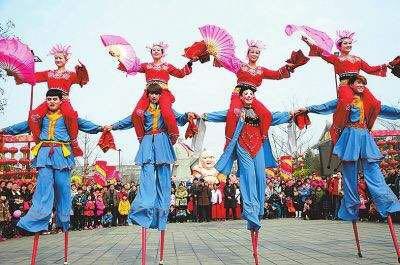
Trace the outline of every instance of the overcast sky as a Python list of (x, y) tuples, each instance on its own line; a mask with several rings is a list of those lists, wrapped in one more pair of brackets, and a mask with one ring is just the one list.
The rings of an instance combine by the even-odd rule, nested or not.
[[(246, 50), (245, 39), (260, 39), (268, 46), (261, 54), (259, 64), (271, 69), (278, 69), (289, 56), (291, 51), (300, 48), (307, 54), (309, 49), (300, 40), (300, 36), (288, 37), (283, 33), (286, 24), (308, 25), (323, 30), (333, 37), (337, 29), (349, 29), (356, 32), (353, 53), (361, 57), (372, 65), (386, 63), (399, 53), (400, 19), (398, 11), (400, 6), (399, 0), (373, 1), (254, 1), (211, 0), (195, 1), (122, 1), (89, 0), (83, 1), (10, 1), (0, 0), (0, 17), (3, 23), (10, 19), (15, 23), (15, 35), (31, 47), (44, 62), (36, 65), (37, 70), (54, 69), (53, 57), (48, 56), (49, 49), (56, 43), (70, 44), (74, 53), (67, 67), (72, 70), (78, 59), (85, 63), (90, 73), (90, 83), (82, 88), (74, 85), (70, 94), (72, 104), (81, 116), (100, 124), (110, 124), (129, 115), (144, 90), (144, 76), (140, 74), (133, 77), (127, 77), (116, 69), (116, 62), (108, 55), (99, 39), (100, 34), (114, 34), (123, 36), (131, 43), (142, 61), (150, 61), (151, 57), (145, 46), (159, 40), (166, 41), (170, 46), (165, 60), (181, 68), (188, 60), (181, 56), (184, 48), (201, 37), (197, 27), (207, 24), (216, 24), (228, 30), (235, 39), (237, 56), (244, 59)], [(335, 91), (332, 66), (317, 58), (312, 58), (308, 64), (296, 71), (290, 79), (278, 81), (265, 80), (257, 93), (257, 97), (273, 111), (289, 110), (294, 101), (298, 106), (322, 103), (335, 98)], [(200, 113), (227, 108), (231, 92), (236, 82), (235, 76), (224, 69), (216, 69), (210, 64), (197, 64), (193, 65), (193, 74), (184, 79), (171, 78), (170, 87), (176, 98), (174, 107), (178, 112), (193, 111)], [(5, 114), (0, 117), (0, 128), (26, 119), (29, 102), (29, 85), (16, 86), (10, 78), (5, 85), (8, 104)], [(399, 88), (400, 80), (389, 73), (387, 78), (368, 76), (369, 87), (384, 104), (399, 106), (400, 92)], [(133, 130), (114, 133), (118, 147), (122, 149), (122, 163), (132, 163), (139, 144)], [(208, 125), (205, 146), (212, 152), (220, 155), (224, 141), (224, 125)], [(313, 135), (313, 144), (317, 141), (328, 117), (313, 116), (310, 131)], [(44, 83), (35, 86), (35, 107), (43, 100), (47, 87)], [(117, 152), (113, 151), (100, 157), (116, 163), (118, 156)]]

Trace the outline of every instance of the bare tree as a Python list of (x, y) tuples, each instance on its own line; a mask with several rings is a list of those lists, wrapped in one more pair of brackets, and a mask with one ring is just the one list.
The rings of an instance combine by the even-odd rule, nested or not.
[(99, 153), (100, 151), (98, 147), (97, 149), (97, 144), (95, 140), (88, 135), (90, 134), (85, 133), (84, 134), (79, 136), (79, 143), (80, 141), (82, 148), (83, 146), (83, 176), (85, 177), (88, 175), (89, 171), (89, 165), (93, 164), (97, 159), (99, 157)]
[(293, 124), (278, 126), (275, 131), (271, 133), (272, 145), (274, 151), (274, 155), (277, 157), (287, 154), (291, 155), (295, 157), (299, 155), (304, 153), (310, 146), (312, 141), (312, 137), (311, 133), (307, 132), (307, 130), (300, 130)]
[[(9, 20), (5, 23), (0, 23), (0, 38), (6, 38), (12, 36), (14, 32), (13, 32), (15, 27), (14, 23), (10, 20)], [(5, 96), (5, 90), (1, 85), (0, 88), (0, 114), (4, 114), (4, 111), (7, 104), (7, 100)], [(0, 79), (4, 81), (5, 81), (6, 76), (7, 76), (5, 71), (1, 69), (0, 70)]]
[[(305, 153), (305, 151), (311, 146), (312, 134), (306, 130), (299, 130), (294, 123), (290, 123), (286, 125), (274, 126), (271, 131), (270, 135), (271, 143), (275, 157), (279, 157), (283, 155), (291, 155), (295, 157)], [(292, 110), (297, 109), (299, 102), (294, 96), (288, 104), (285, 102), (281, 105), (289, 105), (285, 109)]]

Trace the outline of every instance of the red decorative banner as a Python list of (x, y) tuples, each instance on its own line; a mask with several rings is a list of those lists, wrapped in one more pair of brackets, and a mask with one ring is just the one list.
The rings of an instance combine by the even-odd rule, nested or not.
[(375, 137), (392, 136), (400, 136), (400, 130), (374, 130), (373, 132), (372, 130), (372, 135)]
[(30, 142), (34, 142), (33, 137), (32, 135), (24, 134), (22, 135), (15, 135), (17, 136), (11, 135), (2, 135), (1, 137), (1, 141), (4, 143), (21, 143)]

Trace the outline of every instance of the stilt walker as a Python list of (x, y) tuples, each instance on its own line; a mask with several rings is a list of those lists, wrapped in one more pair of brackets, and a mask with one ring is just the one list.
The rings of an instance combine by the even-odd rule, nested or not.
[[(346, 30), (338, 31), (337, 34), (337, 38), (335, 42), (324, 32), (305, 26), (287, 25), (285, 31), (287, 35), (291, 35), (296, 31), (300, 31), (307, 35), (308, 37), (303, 36), (302, 39), (310, 48), (309, 56), (317, 56), (334, 66), (335, 76), (335, 82), (337, 82), (336, 75), (339, 75), (340, 84), (336, 88), (338, 100), (338, 108), (343, 109), (345, 105), (354, 100), (348, 95), (352, 94), (348, 84), (350, 78), (354, 78), (361, 70), (369, 74), (385, 77), (386, 75), (387, 69), (399, 64), (400, 59), (394, 60), (392, 62), (381, 65), (371, 66), (359, 57), (351, 54), (353, 40), (355, 33)], [(341, 119), (343, 118), (343, 113), (335, 113), (333, 119), (333, 125), (330, 130), (332, 142), (336, 142), (339, 137), (340, 132), (340, 128), (335, 127), (337, 123), (342, 123)], [(361, 253), (360, 244), (356, 220), (353, 220), (352, 224), (358, 253), (358, 257), (362, 257)], [(375, 99), (371, 93), (367, 89), (363, 95), (363, 97), (368, 101), (374, 101)], [(339, 51), (338, 55), (330, 53), (334, 44)], [(315, 44), (310, 41), (309, 38), (315, 42)], [(332, 155), (332, 150), (331, 152), (330, 160)]]
[(379, 116), (388, 119), (400, 119), (400, 109), (382, 105), (380, 101), (376, 99), (366, 87), (367, 82), (366, 78), (360, 75), (350, 78), (346, 86), (347, 90), (341, 91), (339, 99), (331, 101), (321, 105), (314, 105), (298, 111), (321, 114), (334, 114), (333, 128), (337, 129), (337, 138), (331, 137), (334, 145), (333, 153), (341, 159), (343, 167), (344, 191), (344, 197), (341, 204), (338, 216), (344, 220), (352, 221), (359, 258), (362, 257), (357, 228), (356, 223), (358, 216), (360, 201), (357, 189), (357, 171), (358, 161), (362, 162), (362, 167), (367, 186), (375, 205), (378, 211), (383, 217), (387, 217), (389, 227), (398, 258), (400, 255), (396, 236), (391, 219), (390, 214), (396, 212), (400, 211), (400, 202), (386, 183), (379, 166), (382, 155), (369, 131), (371, 130), (377, 117)]
[[(179, 136), (179, 130), (172, 109), (172, 105), (176, 100), (169, 89), (168, 82), (171, 76), (182, 78), (192, 73), (192, 64), (194, 60), (190, 60), (181, 70), (168, 63), (163, 61), (169, 44), (162, 42), (155, 43), (147, 47), (152, 57), (153, 62), (147, 63), (140, 63), (132, 47), (126, 40), (119, 36), (109, 35), (102, 35), (101, 39), (103, 43), (107, 48), (111, 56), (116, 57), (120, 62), (118, 69), (130, 75), (134, 75), (138, 73), (144, 73), (146, 80), (146, 87), (154, 82), (162, 87), (162, 93), (159, 102), (162, 117), (165, 121), (166, 131), (174, 145)], [(135, 131), (140, 143), (145, 135), (144, 126), (144, 114), (148, 108), (150, 102), (145, 90), (131, 116)]]
[[(232, 139), (226, 146), (224, 152), (217, 163), (216, 168), (219, 172), (227, 176), (231, 171), (234, 161), (237, 160), (238, 166), (238, 174), (240, 181), (240, 189), (243, 201), (243, 217), (247, 222), (247, 228), (250, 232), (254, 260), (255, 264), (259, 264), (258, 246), (259, 232), (261, 225), (260, 221), (264, 213), (265, 191), (266, 182), (265, 169), (271, 167), (276, 166), (276, 162), (272, 154), (271, 146), (268, 138), (263, 137), (259, 118), (252, 107), (254, 100), (254, 90), (247, 86), (239, 86), (239, 95), (244, 107), (238, 113), (238, 123), (233, 135)], [(209, 122), (227, 122), (228, 111), (218, 111), (203, 114), (202, 119)], [(272, 112), (271, 126), (291, 122), (291, 115), (287, 112)]]
[[(142, 227), (141, 231), (142, 247), (142, 264), (146, 265), (146, 237), (146, 232), (149, 228), (161, 230), (160, 237), (160, 265), (163, 261), (165, 233), (169, 209), (171, 188), (171, 166), (176, 160), (176, 156), (172, 144), (171, 139), (168, 133), (166, 124), (162, 116), (159, 101), (162, 95), (162, 87), (158, 84), (154, 83), (149, 85), (146, 90), (146, 97), (150, 99), (150, 104), (144, 114), (144, 128), (142, 128), (145, 133), (138, 150), (134, 163), (141, 166), (139, 190), (132, 204), (131, 210), (129, 217), (133, 222), (138, 224)], [(126, 118), (113, 124), (109, 129), (116, 130), (121, 130), (133, 128), (133, 123), (130, 115)], [(183, 126), (196, 115), (193, 113), (179, 114), (174, 112), (176, 121), (178, 125)]]
[[(48, 225), (53, 208), (53, 206), (56, 210), (56, 218), (57, 224), (64, 232), (64, 264), (68, 263), (67, 257), (68, 247), (68, 230), (70, 226), (71, 197), (70, 178), (70, 172), (74, 165), (74, 155), (72, 151), (70, 132), (61, 110), (62, 99), (63, 95), (61, 90), (57, 89), (49, 89), (46, 94), (47, 113), (42, 119), (38, 120), (39, 127), (35, 126), (31, 127), (28, 121), (19, 123), (0, 130), (0, 133), (5, 134), (16, 135), (31, 132), (35, 138), (39, 139), (38, 143), (32, 150), (33, 159), (30, 165), (38, 170), (38, 175), (36, 187), (32, 201), (32, 205), (27, 214), (20, 219), (17, 226), (29, 232), (35, 233), (31, 260), (31, 264), (35, 264), (38, 252), (39, 240), (40, 232), (48, 230)], [(78, 118), (77, 120), (79, 130), (88, 133), (95, 134), (103, 131), (102, 127), (84, 119)]]
[[(225, 134), (227, 142), (231, 140), (238, 120), (237, 112), (244, 106), (239, 96), (239, 91), (241, 86), (249, 86), (253, 91), (257, 91), (265, 79), (279, 80), (289, 78), (294, 69), (308, 62), (308, 58), (304, 56), (301, 50), (292, 53), (291, 58), (286, 61), (285, 65), (277, 70), (271, 70), (256, 64), (265, 46), (260, 40), (246, 40), (247, 50), (246, 56), (247, 62), (241, 61), (235, 54), (235, 46), (234, 41), (231, 35), (223, 29), (214, 25), (204, 25), (200, 30), (208, 53), (214, 57), (214, 66), (223, 67), (237, 76), (237, 83), (231, 95), (231, 99), (226, 121)], [(252, 107), (260, 120), (260, 126), (263, 138), (267, 138), (269, 127), (272, 117), (270, 111), (258, 100), (254, 99)], [(201, 49), (197, 48), (197, 53), (185, 54), (188, 59), (200, 57), (205, 53)], [(193, 50), (199, 46), (198, 43), (192, 45)]]
[[(78, 132), (78, 113), (73, 108), (70, 102), (69, 97), (70, 90), (72, 85), (77, 84), (81, 86), (88, 84), (89, 78), (88, 73), (85, 66), (79, 61), (79, 65), (75, 66), (75, 72), (66, 69), (66, 65), (71, 56), (70, 45), (65, 46), (58, 44), (53, 47), (50, 51), (50, 55), (54, 55), (54, 61), (57, 67), (57, 70), (50, 70), (35, 72), (34, 77), (34, 82), (39, 83), (46, 82), (49, 89), (57, 89), (61, 91), (63, 96), (62, 103), (60, 107), (60, 111), (65, 119), (65, 123), (69, 130), (71, 135), (71, 145), (74, 156), (82, 156), (83, 153), (77, 142)], [(39, 122), (47, 113), (47, 105), (45, 101), (29, 113), (29, 126), (37, 131), (40, 125)], [(26, 82), (15, 75), (15, 80), (18, 85)], [(39, 138), (34, 138), (35, 142), (39, 142)]]

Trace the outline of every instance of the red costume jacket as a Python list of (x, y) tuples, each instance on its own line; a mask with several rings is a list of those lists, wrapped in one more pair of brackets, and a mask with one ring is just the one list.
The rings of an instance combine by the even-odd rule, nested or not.
[[(328, 54), (322, 49), (315, 45), (311, 45), (309, 56), (317, 56), (334, 65), (335, 73), (339, 75), (339, 77), (345, 79), (353, 75), (358, 74), (360, 69), (369, 74), (385, 77), (386, 75), (387, 69), (386, 65), (370, 66), (362, 59), (356, 56), (350, 56), (344, 57)], [(342, 129), (346, 125), (351, 104), (353, 100), (354, 93), (348, 84), (341, 84), (338, 88), (337, 94), (338, 96), (338, 101), (337, 108), (333, 116), (333, 123), (331, 127), (330, 132), (333, 144), (335, 144), (339, 137)], [(366, 122), (366, 128), (371, 129), (380, 111), (380, 102), (371, 93), (368, 89), (365, 89), (363, 94)]]
[(182, 69), (178, 69), (171, 64), (167, 63), (162, 63), (158, 65), (157, 65), (153, 63), (142, 63), (140, 66), (139, 72), (145, 74), (146, 81), (149, 83), (149, 82), (160, 81), (166, 84), (168, 84), (169, 78), (170, 80), (170, 75), (171, 75), (178, 78), (182, 78), (191, 73), (192, 73), (192, 68), (187, 65), (185, 65)]
[[(37, 83), (43, 82), (47, 82), (48, 89), (57, 89), (62, 90), (64, 95), (69, 95), (70, 89), (73, 84), (78, 84), (81, 86), (85, 85), (89, 80), (88, 74), (85, 67), (76, 66), (76, 73), (71, 71), (66, 71), (59, 73), (55, 70), (50, 70), (38, 72), (35, 73), (35, 78)], [(77, 142), (78, 130), (78, 121), (77, 123), (78, 114), (72, 107), (69, 100), (63, 100), (60, 109), (63, 116), (71, 138), (71, 143), (72, 151), (75, 156), (81, 156), (83, 153)], [(28, 121), (30, 129), (34, 137), (35, 141), (39, 141), (41, 119), (47, 114), (47, 104), (44, 102), (29, 113)], [(16, 80), (17, 84), (21, 83)]]
[(332, 54), (328, 54), (322, 49), (315, 45), (311, 45), (310, 49), (309, 56), (318, 56), (334, 66), (335, 72), (337, 74), (341, 77), (347, 74), (358, 74), (360, 70), (361, 70), (369, 74), (374, 75), (385, 77), (386, 75), (387, 69), (386, 65), (371, 66), (359, 57), (351, 55), (346, 57), (337, 56)]
[[(172, 110), (172, 103), (176, 100), (172, 94), (168, 89), (168, 82), (171, 75), (178, 78), (182, 78), (188, 75), (192, 72), (192, 68), (186, 64), (181, 70), (168, 63), (164, 62), (158, 65), (151, 63), (143, 63), (141, 64), (138, 72), (144, 73), (147, 83), (156, 82), (160, 84), (163, 89), (161, 95), (159, 102), (161, 113), (166, 125), (168, 134), (169, 134), (172, 142), (175, 143), (179, 135), (179, 130), (176, 123), (175, 116)], [(144, 119), (143, 115), (149, 106), (149, 100), (145, 91), (137, 104), (132, 114), (132, 120), (137, 136), (140, 142), (145, 133), (144, 130)], [(121, 70), (122, 65), (120, 63), (120, 67)]]
[(47, 82), (48, 88), (49, 89), (58, 89), (62, 90), (65, 94), (69, 95), (70, 89), (73, 84), (79, 84), (78, 78), (76, 72), (66, 71), (60, 74), (55, 70), (46, 70), (48, 71), (36, 72), (35, 74), (35, 78), (37, 83), (43, 82)]

